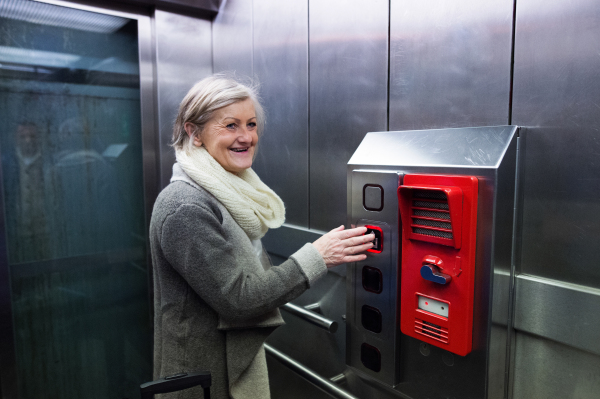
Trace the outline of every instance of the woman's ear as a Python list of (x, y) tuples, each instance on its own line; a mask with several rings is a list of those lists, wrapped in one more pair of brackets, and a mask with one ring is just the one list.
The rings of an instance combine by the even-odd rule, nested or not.
[(198, 147), (202, 146), (202, 143), (198, 134), (196, 133), (198, 129), (197, 126), (192, 123), (188, 122), (187, 121), (184, 125), (185, 130), (188, 135), (193, 141), (194, 146)]

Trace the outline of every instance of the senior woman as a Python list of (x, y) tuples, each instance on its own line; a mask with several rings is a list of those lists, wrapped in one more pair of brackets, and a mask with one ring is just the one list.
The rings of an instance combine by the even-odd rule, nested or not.
[[(158, 196), (151, 219), (150, 234), (154, 273), (155, 301), (154, 373), (156, 378), (184, 371), (209, 370), (213, 378), (211, 398), (269, 398), (268, 376), (263, 342), (277, 326), (284, 324), (278, 307), (297, 297), (327, 272), (328, 267), (366, 259), (363, 252), (372, 246), (373, 235), (365, 236), (365, 227), (346, 230), (341, 226), (324, 235), (316, 241), (305, 245), (279, 266), (273, 266), (260, 241), (269, 228), (279, 227), (284, 221), (285, 210), (282, 200), (263, 183), (251, 168), (264, 122), (264, 113), (255, 90), (232, 79), (216, 75), (195, 84), (182, 101), (174, 127), (173, 140), (177, 162), (174, 166), (171, 182)], [(191, 389), (166, 397), (187, 398), (203, 398), (201, 389)]]

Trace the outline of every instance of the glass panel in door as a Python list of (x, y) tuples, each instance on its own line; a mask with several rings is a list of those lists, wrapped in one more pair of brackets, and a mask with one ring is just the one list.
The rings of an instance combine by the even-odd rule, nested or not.
[(142, 162), (137, 21), (30, 1), (0, 1), (0, 155), (2, 163), (4, 209), (14, 331), (20, 398), (136, 398), (140, 383), (151, 379), (151, 336)]

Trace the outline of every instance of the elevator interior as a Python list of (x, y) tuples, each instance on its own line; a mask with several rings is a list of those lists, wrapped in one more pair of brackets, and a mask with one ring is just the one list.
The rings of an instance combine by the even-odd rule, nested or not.
[[(284, 356), (306, 367), (331, 384), (358, 398), (426, 397), (409, 382), (421, 375), (434, 397), (480, 397), (523, 398), (542, 397), (593, 398), (600, 388), (600, 317), (600, 272), (595, 262), (600, 234), (598, 140), (600, 81), (600, 4), (591, 0), (471, 0), (373, 1), (343, 0), (201, 0), (45, 1), (5, 0), (0, 2), (0, 147), (2, 188), (0, 198), (0, 380), (2, 397), (43, 397), (38, 388), (48, 381), (61, 398), (134, 394), (136, 383), (151, 379), (150, 302), (145, 227), (156, 195), (168, 182), (174, 157), (169, 145), (172, 123), (179, 101), (194, 82), (214, 72), (229, 71), (259, 79), (268, 121), (253, 169), (283, 198), (287, 209), (287, 224), (262, 239), (275, 263), (334, 227), (348, 223), (348, 163), (369, 132), (426, 131), (465, 127), (518, 126), (519, 148), (510, 202), (515, 208), (500, 219), (515, 228), (505, 240), (513, 253), (489, 271), (491, 319), (484, 346), (473, 328), (473, 349), (464, 357), (445, 350), (395, 330), (400, 345), (393, 350), (399, 360), (389, 377), (381, 378), (352, 359), (356, 309), (349, 301), (347, 285), (355, 282), (356, 266), (339, 266), (292, 304), (297, 313), (283, 312), (287, 325), (277, 330), (266, 343), (275, 351), (268, 357), (273, 398), (331, 397), (286, 364)], [(9, 207), (14, 206), (17, 137), (35, 136), (33, 125), (44, 142), (43, 160), (50, 166), (64, 149), (59, 132), (76, 136), (95, 171), (117, 170), (119, 185), (110, 189), (128, 197), (124, 241), (113, 236), (94, 242), (81, 235), (46, 237), (45, 241), (67, 237), (32, 260), (18, 258)], [(61, 176), (45, 206), (73, 208), (69, 188), (85, 190), (68, 184), (69, 173), (49, 170), (45, 176)], [(474, 384), (449, 383), (447, 378), (462, 377), (466, 360), (487, 352)], [(31, 17), (34, 6), (59, 7), (53, 14), (72, 20), (68, 27)], [(339, 328), (321, 329), (297, 316), (306, 306)], [(451, 387), (443, 393), (434, 389), (428, 361)], [(100, 21), (125, 24), (107, 33), (85, 31)], [(99, 323), (123, 327), (112, 334), (100, 334)], [(110, 370), (111, 363), (128, 370), (140, 368), (139, 376)], [(54, 351), (51, 343), (72, 344), (69, 352)], [(75, 218), (52, 221), (51, 227), (79, 222)], [(94, 176), (91, 194), (102, 185), (101, 172)], [(405, 174), (409, 171), (398, 164), (386, 170)], [(17, 4), (26, 3), (29, 12), (14, 13)], [(72, 25), (77, 10), (85, 28)], [(87, 206), (76, 211), (96, 218)], [(109, 213), (114, 196), (103, 204)], [(107, 226), (100, 217), (98, 235)], [(475, 312), (479, 292), (474, 283)], [(107, 50), (111, 41), (121, 50)], [(503, 361), (489, 361), (492, 352)], [(372, 223), (382, 220), (360, 216)]]

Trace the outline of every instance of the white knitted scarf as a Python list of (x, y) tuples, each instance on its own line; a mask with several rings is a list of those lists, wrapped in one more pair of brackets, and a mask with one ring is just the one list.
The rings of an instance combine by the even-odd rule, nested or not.
[(256, 173), (250, 167), (237, 175), (227, 171), (212, 157), (204, 147), (194, 147), (190, 150), (176, 150), (176, 158), (181, 167), (194, 181), (213, 195), (224, 205), (237, 223), (246, 233), (251, 240), (261, 239), (270, 228), (276, 228), (281, 226), (285, 220), (285, 208), (283, 202), (278, 195), (262, 182)]

